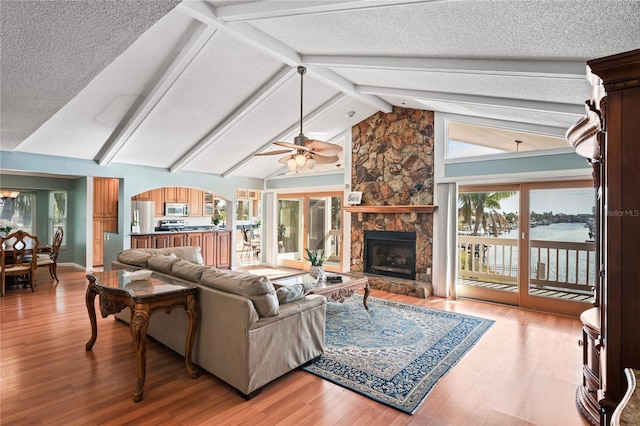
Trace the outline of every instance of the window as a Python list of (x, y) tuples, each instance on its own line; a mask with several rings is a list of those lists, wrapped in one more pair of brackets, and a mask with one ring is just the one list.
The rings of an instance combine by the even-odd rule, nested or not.
[(15, 231), (19, 229), (33, 235), (34, 223), (35, 218), (33, 212), (35, 212), (35, 196), (31, 193), (20, 193), (16, 198), (4, 198), (0, 203), (0, 227), (7, 227), (11, 228), (11, 232)]
[(569, 148), (565, 138), (554, 136), (530, 133), (514, 130), (450, 121), (448, 125), (446, 152), (446, 159), (455, 159), (475, 157), (499, 154), (509, 154), (524, 152), (546, 151), (561, 148)]
[[(51, 191), (49, 195), (49, 235), (54, 236), (58, 227), (62, 227), (66, 231), (67, 213), (67, 191)], [(66, 233), (65, 231), (62, 246), (66, 246)]]

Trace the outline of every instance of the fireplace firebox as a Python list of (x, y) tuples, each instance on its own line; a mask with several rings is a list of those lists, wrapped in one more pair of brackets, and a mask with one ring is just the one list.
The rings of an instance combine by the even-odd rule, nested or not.
[(364, 230), (364, 272), (369, 273), (394, 277), (414, 280), (416, 275), (416, 235), (414, 232), (392, 231), (378, 231)]

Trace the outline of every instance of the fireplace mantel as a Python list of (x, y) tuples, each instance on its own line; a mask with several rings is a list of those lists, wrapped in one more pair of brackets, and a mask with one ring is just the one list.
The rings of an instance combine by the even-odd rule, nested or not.
[(356, 206), (344, 206), (343, 209), (348, 212), (353, 213), (387, 213), (391, 214), (400, 213), (433, 213), (438, 207), (434, 205), (408, 205), (386, 206), (388, 205), (380, 206), (363, 206), (360, 205)]

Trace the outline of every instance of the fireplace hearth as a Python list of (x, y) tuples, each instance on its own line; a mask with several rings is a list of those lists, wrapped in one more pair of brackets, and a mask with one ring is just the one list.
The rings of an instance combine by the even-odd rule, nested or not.
[(364, 230), (364, 272), (374, 274), (406, 279), (414, 280), (416, 276), (416, 235), (414, 232), (394, 231), (380, 231)]

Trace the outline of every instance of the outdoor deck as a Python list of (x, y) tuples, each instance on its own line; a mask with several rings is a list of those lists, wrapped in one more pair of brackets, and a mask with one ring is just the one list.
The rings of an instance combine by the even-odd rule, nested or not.
[[(531, 289), (530, 294), (537, 296), (585, 302), (591, 302), (593, 298), (593, 294), (587, 294), (583, 291), (570, 292), (566, 290), (561, 291), (549, 289)], [(518, 288), (515, 284), (506, 284), (481, 281), (465, 278), (458, 278), (458, 285), (474, 286), (509, 292), (517, 292)]]

